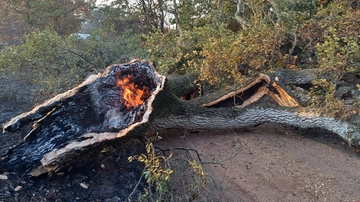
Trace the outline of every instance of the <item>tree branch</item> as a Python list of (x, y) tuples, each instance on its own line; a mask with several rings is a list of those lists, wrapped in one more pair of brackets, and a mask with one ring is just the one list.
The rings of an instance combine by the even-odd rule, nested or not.
[(247, 30), (247, 27), (245, 19), (242, 18), (241, 15), (243, 12), (243, 8), (242, 6), (243, 2), (242, 0), (238, 0), (237, 5), (237, 10), (235, 14), (235, 18), (241, 26), (242, 26), (243, 30)]

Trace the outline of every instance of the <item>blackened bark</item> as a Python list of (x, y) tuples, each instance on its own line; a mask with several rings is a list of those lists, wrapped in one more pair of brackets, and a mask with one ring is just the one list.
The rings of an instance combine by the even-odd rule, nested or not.
[[(65, 165), (83, 152), (100, 143), (122, 137), (126, 135), (136, 127), (147, 121), (152, 110), (152, 103), (156, 95), (163, 87), (165, 78), (157, 73), (152, 65), (146, 62), (136, 60), (126, 64), (109, 66), (103, 74), (93, 75), (80, 85), (62, 94), (60, 94), (36, 107), (32, 111), (25, 113), (13, 118), (3, 126), (3, 132), (13, 132), (26, 125), (32, 125), (32, 128), (25, 137), (23, 142), (10, 150), (2, 161), (6, 167), (12, 170), (21, 170), (32, 175), (36, 176), (46, 172), (53, 172)], [(130, 75), (136, 85), (142, 85), (149, 89), (149, 94), (141, 105), (134, 107), (127, 107), (123, 98), (124, 90), (119, 87), (118, 82), (121, 77)]]

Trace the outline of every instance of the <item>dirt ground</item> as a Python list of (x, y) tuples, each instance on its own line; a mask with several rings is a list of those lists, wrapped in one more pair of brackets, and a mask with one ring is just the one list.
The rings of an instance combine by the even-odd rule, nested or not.
[(302, 131), (300, 135), (292, 130), (265, 124), (256, 128), (240, 131), (204, 131), (197, 133), (181, 133), (177, 131), (167, 133), (161, 143), (161, 147), (195, 149), (199, 152), (201, 160), (204, 164), (204, 168), (207, 178), (206, 188), (198, 192), (198, 197), (193, 201), (251, 201), (255, 202), (272, 201), (276, 202), (283, 201), (302, 201), (360, 201), (359, 183), (360, 177), (360, 159), (358, 155), (350, 152), (339, 138), (329, 135), (325, 137), (320, 134), (314, 134), (314, 131)]
[[(163, 150), (174, 147), (172, 167), (175, 171), (171, 181), (172, 189), (171, 198), (167, 200), (183, 201), (277, 201), (360, 201), (359, 183), (360, 177), (360, 159), (358, 155), (351, 152), (339, 138), (306, 131), (302, 131), (302, 135), (289, 129), (265, 124), (258, 127), (239, 131), (191, 131), (171, 130), (159, 134), (163, 139), (154, 144)], [(0, 172), (0, 176), (7, 178), (0, 180), (0, 201), (124, 201), (134, 189), (140, 177), (143, 167), (141, 163), (136, 162), (128, 163), (127, 156), (139, 154), (144, 152), (142, 143), (134, 140), (126, 140), (106, 147), (106, 151), (101, 151), (97, 156), (90, 160), (71, 167), (52, 177), (44, 176), (36, 178), (30, 178), (14, 172)], [(190, 161), (195, 160), (202, 163), (205, 174), (204, 181), (185, 163), (181, 163), (181, 159)], [(1, 134), (0, 142), (3, 150), (15, 140), (13, 135)], [(133, 197), (139, 193), (145, 188), (145, 182), (140, 182)], [(131, 201), (136, 201), (135, 196)]]

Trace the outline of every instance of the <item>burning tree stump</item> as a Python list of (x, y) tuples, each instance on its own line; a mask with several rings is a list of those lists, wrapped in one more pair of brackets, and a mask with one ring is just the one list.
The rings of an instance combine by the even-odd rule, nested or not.
[[(109, 66), (103, 74), (91, 76), (80, 85), (39, 105), (32, 110), (13, 118), (3, 125), (3, 132), (14, 132), (27, 125), (32, 125), (22, 143), (10, 149), (5, 157), (1, 161), (4, 166), (12, 170), (22, 170), (32, 176), (55, 172), (81, 157), (85, 153), (104, 143), (129, 135), (137, 133), (144, 126), (149, 130), (156, 131), (173, 128), (178, 128), (194, 130), (209, 129), (228, 129), (250, 127), (265, 123), (282, 124), (302, 128), (315, 128), (320, 131), (329, 131), (341, 137), (355, 148), (360, 148), (360, 117), (357, 113), (345, 119), (325, 116), (314, 112), (306, 108), (302, 108), (295, 98), (291, 96), (280, 86), (285, 84), (306, 85), (317, 77), (312, 72), (302, 71), (280, 71), (271, 76), (261, 75), (250, 84), (240, 89), (224, 90), (188, 101), (182, 100), (178, 97), (187, 97), (183, 94), (192, 93), (196, 90), (189, 76), (169, 78), (165, 81), (165, 77), (158, 74), (151, 63), (144, 61), (135, 60), (126, 64)], [(277, 77), (283, 84), (277, 84)]]
[(24, 142), (8, 151), (8, 155), (4, 161), (7, 167), (16, 170), (24, 170), (33, 176), (37, 176), (47, 172), (54, 172), (71, 161), (79, 154), (102, 142), (111, 140), (125, 136), (127, 134), (136, 127), (148, 121), (149, 116), (152, 111), (152, 104), (157, 93), (163, 88), (165, 80), (164, 76), (159, 75), (151, 64), (139, 61), (134, 61), (127, 64), (109, 66), (103, 74), (93, 75), (77, 87), (53, 98), (36, 107), (31, 111), (13, 118), (3, 126), (3, 130), (9, 132), (17, 130), (21, 127), (32, 122), (32, 128), (24, 139)]

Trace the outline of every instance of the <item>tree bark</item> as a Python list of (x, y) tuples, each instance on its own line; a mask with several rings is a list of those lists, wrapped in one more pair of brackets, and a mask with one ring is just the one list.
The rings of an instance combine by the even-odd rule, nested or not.
[[(175, 128), (190, 130), (235, 129), (252, 127), (264, 123), (280, 124), (301, 128), (314, 128), (320, 132), (329, 131), (343, 138), (348, 144), (356, 149), (360, 148), (360, 120), (359, 111), (346, 118), (336, 118), (320, 114), (305, 106), (300, 107), (297, 96), (292, 97), (286, 86), (301, 86), (308, 89), (312, 81), (324, 77), (314, 69), (301, 71), (280, 70), (269, 76), (261, 75), (250, 84), (239, 89), (222, 89), (214, 93), (186, 101), (178, 98), (197, 90), (189, 76), (169, 77), (167, 80), (156, 72), (152, 65), (146, 62), (136, 60), (129, 63), (120, 65), (112, 65), (102, 74), (91, 76), (82, 84), (41, 104), (30, 111), (15, 117), (3, 125), (3, 132), (15, 132), (20, 130), (23, 126), (32, 125), (32, 129), (28, 129), (24, 142), (10, 149), (8, 153), (1, 159), (1, 164), (9, 169), (22, 171), (32, 176), (38, 176), (45, 173), (53, 173), (82, 157), (87, 153), (102, 145), (125, 136), (134, 136), (141, 137), (150, 131), (157, 131)], [(127, 107), (123, 89), (119, 91), (119, 79), (124, 79), (128, 75), (132, 75), (140, 88), (149, 88), (151, 93), (144, 99), (144, 103)], [(349, 94), (349, 91), (340, 91), (339, 95)]]
[[(346, 117), (336, 117), (322, 114), (309, 106), (309, 102), (301, 101), (303, 95), (295, 95), (298, 88), (303, 89), (310, 89), (314, 80), (330, 77), (316, 69), (307, 69), (302, 71), (286, 70), (279, 70), (272, 74), (268, 80), (265, 75), (261, 75), (249, 85), (235, 91), (231, 88), (223, 89), (189, 101), (184, 100), (166, 99), (170, 104), (165, 104), (163, 99), (156, 99), (154, 103), (163, 102), (163, 107), (155, 109), (154, 111), (160, 111), (165, 109), (169, 111), (164, 117), (156, 116), (149, 125), (151, 130), (156, 131), (173, 128), (177, 128), (189, 130), (235, 129), (251, 127), (264, 123), (269, 123), (285, 125), (305, 129), (317, 129), (320, 133), (323, 131), (330, 132), (339, 136), (351, 146), (356, 152), (360, 152), (360, 110), (355, 107), (352, 114)], [(348, 89), (344, 91), (340, 90), (344, 87), (340, 87), (333, 95), (339, 99), (345, 95), (351, 94), (354, 96), (348, 99), (355, 99), (360, 103), (360, 90)], [(232, 97), (239, 95), (246, 99), (237, 104)], [(355, 85), (359, 80), (354, 81), (354, 79), (349, 83), (341, 82), (341, 85)], [(175, 80), (168, 80), (167, 85), (178, 87), (178, 85), (171, 83)], [(287, 102), (283, 105), (281, 98)], [(296, 90), (288, 90), (294, 86)], [(173, 90), (166, 90), (172, 92)], [(277, 91), (284, 91), (283, 93)]]
[(299, 112), (297, 108), (290, 108), (271, 105), (260, 105), (262, 106), (254, 105), (244, 109), (230, 108), (202, 108), (189, 104), (184, 104), (185, 110), (181, 113), (175, 113), (160, 119), (156, 119), (151, 125), (151, 129), (157, 131), (172, 128), (178, 128), (190, 130), (195, 130), (230, 129), (235, 129), (251, 127), (265, 123), (281, 124), (305, 129), (310, 128), (319, 129), (319, 133), (322, 130), (328, 131), (338, 135), (349, 143), (352, 147), (359, 148), (360, 142), (359, 143), (360, 132), (360, 121), (359, 117), (352, 117), (354, 119), (344, 120), (323, 116), (310, 111)]

